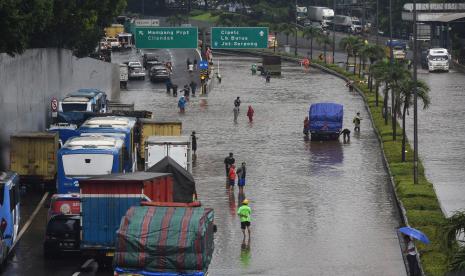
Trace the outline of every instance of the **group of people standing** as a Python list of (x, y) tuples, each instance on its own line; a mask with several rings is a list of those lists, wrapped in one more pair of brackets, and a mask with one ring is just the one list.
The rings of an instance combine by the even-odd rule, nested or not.
[[(234, 118), (234, 122), (237, 123), (237, 121), (240, 109), (241, 102), (240, 97), (237, 97), (234, 101), (234, 106), (233, 110)], [(248, 118), (250, 123), (252, 123), (253, 122), (254, 110), (250, 104), (248, 107), (248, 109), (246, 115)]]

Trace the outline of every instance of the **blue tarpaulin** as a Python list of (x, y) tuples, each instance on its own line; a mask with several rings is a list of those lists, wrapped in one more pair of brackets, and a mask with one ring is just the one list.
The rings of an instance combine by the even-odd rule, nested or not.
[(343, 106), (339, 104), (331, 103), (317, 103), (311, 105), (309, 110), (310, 128), (310, 132), (331, 132), (338, 133), (342, 130), (343, 116)]

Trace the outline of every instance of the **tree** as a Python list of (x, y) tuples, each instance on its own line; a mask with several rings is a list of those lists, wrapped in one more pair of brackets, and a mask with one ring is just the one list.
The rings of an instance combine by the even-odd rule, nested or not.
[(290, 24), (286, 23), (281, 23), (279, 28), (280, 30), (280, 32), (284, 33), (286, 37), (286, 45), (289, 45), (289, 36), (295, 31), (295, 27)]
[[(373, 77), (375, 78), (377, 83), (384, 83), (384, 91), (383, 112), (386, 126), (388, 124), (387, 111), (388, 95), (390, 80), (389, 76), (390, 72), (390, 65), (388, 61), (384, 59), (384, 60), (378, 62), (372, 66)], [(376, 101), (379, 101), (378, 100), (376, 97)], [(378, 94), (375, 96), (378, 97)]]
[(400, 90), (400, 100), (403, 106), (402, 109), (403, 109), (401, 113), (399, 112), (402, 116), (402, 162), (406, 161), (405, 153), (406, 143), (406, 128), (405, 124), (406, 120), (406, 115), (410, 107), (412, 106), (414, 94), (413, 91), (416, 87), (418, 99), (423, 103), (423, 109), (429, 108), (430, 103), (429, 90), (430, 90), (429, 86), (423, 81), (419, 80), (415, 83), (411, 78), (402, 81), (399, 86)]
[(373, 79), (371, 67), (375, 62), (384, 58), (385, 56), (384, 48), (381, 46), (376, 44), (368, 43), (369, 44), (365, 45), (364, 50), (366, 56), (370, 62), (369, 69), (369, 84), (370, 92), (372, 91), (373, 83)]
[(305, 27), (302, 33), (303, 39), (304, 37), (307, 41), (310, 40), (310, 59), (313, 59), (313, 42), (314, 38), (316, 38), (322, 35), (321, 30), (314, 27), (310, 26), (309, 27)]
[(457, 240), (457, 237), (462, 235), (465, 231), (465, 212), (462, 211), (454, 213), (451, 217), (447, 218), (441, 229), (442, 235), (442, 245), (447, 253), (449, 258), (449, 267), (450, 271), (465, 271), (465, 247), (463, 247), (464, 241), (462, 240)]
[(341, 45), (339, 46), (345, 50), (347, 54), (346, 59), (346, 70), (348, 70), (349, 62), (349, 58), (355, 56), (355, 50), (359, 41), (358, 37), (350, 35), (341, 39), (339, 44)]
[(392, 137), (395, 142), (397, 135), (397, 115), (400, 108), (400, 85), (403, 81), (407, 81), (411, 79), (411, 75), (410, 72), (403, 63), (402, 63), (396, 61), (390, 65), (391, 69), (389, 71), (389, 81), (391, 84), (391, 110), (392, 132)]

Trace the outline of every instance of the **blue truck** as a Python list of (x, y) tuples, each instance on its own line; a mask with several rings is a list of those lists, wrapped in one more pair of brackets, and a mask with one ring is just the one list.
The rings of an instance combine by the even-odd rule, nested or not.
[(6, 260), (11, 249), (17, 238), (20, 222), (20, 196), (19, 177), (17, 173), (11, 172), (0, 172), (0, 264), (3, 264)]
[(311, 135), (311, 140), (334, 140), (338, 139), (342, 129), (343, 119), (343, 106), (339, 104), (333, 103), (317, 103), (311, 105), (309, 111), (309, 131)]

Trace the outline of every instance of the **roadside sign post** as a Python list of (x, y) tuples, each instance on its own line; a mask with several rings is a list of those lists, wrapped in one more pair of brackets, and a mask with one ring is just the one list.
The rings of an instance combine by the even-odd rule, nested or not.
[(208, 69), (209, 65), (208, 67), (208, 62), (207, 60), (203, 60), (199, 62), (199, 69), (203, 70), (204, 69)]
[(136, 27), (135, 32), (136, 48), (143, 49), (196, 49), (198, 46), (198, 29), (195, 27)]
[(53, 97), (51, 101), (51, 104), (52, 118), (57, 118), (58, 106), (58, 102), (57, 98)]
[(211, 47), (214, 49), (263, 49), (268, 47), (268, 34), (269, 32), (267, 27), (211, 27)]
[(159, 25), (159, 19), (136, 19), (134, 22), (135, 26), (140, 27), (158, 27)]

